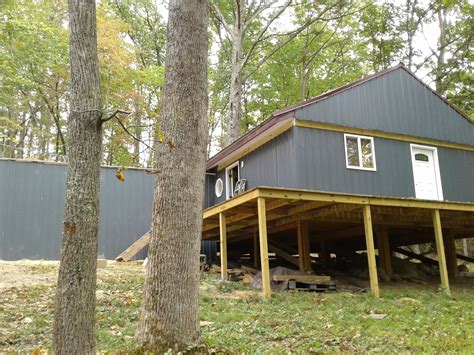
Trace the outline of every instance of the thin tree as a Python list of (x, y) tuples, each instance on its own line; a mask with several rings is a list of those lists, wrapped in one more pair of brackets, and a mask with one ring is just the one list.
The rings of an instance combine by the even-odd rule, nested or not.
[[(306, 4), (309, 15), (304, 23), (297, 24), (296, 28), (284, 33), (275, 31), (272, 27), (291, 5), (292, 0), (259, 0), (255, 1), (237, 0), (229, 2), (220, 2), (216, 0), (211, 0), (209, 4), (213, 17), (222, 27), (227, 40), (231, 43), (230, 57), (231, 69), (229, 88), (229, 100), (228, 109), (229, 113), (225, 128), (227, 132), (226, 144), (231, 143), (239, 138), (242, 132), (241, 126), (243, 89), (247, 81), (261, 68), (264, 63), (295, 38), (309, 26), (318, 21), (330, 21), (342, 16), (336, 12), (336, 17), (325, 18), (332, 11), (342, 6), (343, 2), (339, 0), (330, 1), (315, 12), (316, 6)], [(258, 27), (256, 33), (250, 36), (255, 29), (252, 27)], [(219, 37), (221, 37), (219, 28)]]
[(265, 20), (263, 27), (252, 42), (250, 48), (244, 52), (244, 39), (252, 23), (263, 18), (262, 14), (270, 9), (279, 2), (276, 0), (260, 0), (249, 5), (245, 0), (235, 0), (232, 4), (232, 18), (229, 20), (221, 10), (216, 1), (210, 1), (210, 5), (213, 15), (223, 27), (228, 38), (231, 42), (232, 46), (231, 53), (231, 74), (229, 98), (229, 116), (227, 120), (227, 144), (231, 143), (241, 136), (241, 119), (242, 111), (241, 106), (243, 86), (247, 78), (244, 78), (242, 72), (254, 54), (259, 44), (264, 40), (268, 40), (267, 33), (274, 22), (281, 16), (291, 3), (291, 0), (286, 0), (282, 5), (277, 7)]
[(169, 4), (168, 35), (165, 63), (165, 82), (163, 108), (160, 120), (160, 131), (167, 140), (167, 144), (156, 144), (158, 156), (156, 169), (160, 171), (156, 176), (150, 241), (140, 321), (136, 335), (137, 341), (142, 351), (162, 352), (168, 349), (185, 350), (199, 339), (199, 258), (202, 223), (202, 212), (204, 189), (208, 100), (207, 93), (208, 15), (207, 0), (171, 0)]
[(70, 112), (68, 119), (68, 129), (69, 139), (68, 146), (69, 162), (68, 166), (62, 249), (57, 288), (54, 320), (53, 351), (57, 354), (88, 354), (95, 353), (95, 300), (99, 215), (99, 192), (102, 128), (101, 98), (97, 49), (96, 12), (95, 0), (69, 0), (70, 56), (71, 91)]

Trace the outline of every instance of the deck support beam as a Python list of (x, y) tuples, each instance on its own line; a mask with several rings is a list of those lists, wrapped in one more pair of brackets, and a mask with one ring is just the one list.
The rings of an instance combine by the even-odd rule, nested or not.
[(320, 239), (320, 250), (318, 253), (318, 257), (321, 264), (325, 267), (329, 266), (330, 260), (330, 253), (328, 249), (328, 242), (326, 239), (322, 239), (321, 241)]
[(228, 279), (227, 264), (227, 242), (226, 221), (226, 217), (224, 213), (220, 213), (219, 215), (220, 235), (220, 248), (221, 270), (221, 280), (223, 281), (227, 281)]
[(434, 209), (432, 212), (432, 217), (435, 237), (437, 253), (438, 255), (439, 268), (441, 283), (444, 288), (449, 295), (450, 293), (449, 281), (448, 277), (443, 239), (441, 222), (440, 213), (438, 209)]
[(258, 268), (259, 264), (260, 264), (259, 251), (259, 236), (257, 232), (253, 232), (253, 253), (254, 267)]
[(259, 196), (257, 199), (259, 232), (260, 250), (261, 269), (262, 281), (263, 299), (269, 299), (271, 295), (271, 290), (269, 268), (268, 244), (267, 235), (266, 208), (265, 202), (265, 198)]
[(389, 237), (387, 228), (382, 228), (378, 231), (377, 235), (377, 243), (381, 265), (387, 276), (392, 277), (393, 273), (392, 260), (392, 254)]
[(459, 275), (459, 271), (457, 265), (456, 247), (453, 233), (447, 233), (444, 239), (444, 245), (445, 249), (447, 266), (448, 274), (451, 277), (458, 277)]
[(299, 267), (300, 271), (311, 271), (312, 269), (311, 262), (310, 249), (309, 232), (309, 228), (308, 221), (303, 221), (297, 220), (297, 233), (298, 245)]
[(366, 241), (367, 252), (370, 283), (372, 293), (376, 298), (380, 297), (377, 272), (376, 265), (375, 253), (373, 233), (372, 221), (370, 205), (363, 205), (363, 211), (364, 225)]

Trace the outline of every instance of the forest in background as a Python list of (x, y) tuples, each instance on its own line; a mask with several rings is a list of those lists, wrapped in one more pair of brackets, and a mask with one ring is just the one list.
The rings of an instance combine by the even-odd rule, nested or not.
[[(408, 0), (395, 2), (367, 0), (348, 1), (342, 0), (307, 1), (275, 0), (210, 0), (209, 93), (209, 130), (208, 151), (210, 155), (265, 119), (273, 112), (402, 62), (433, 88), (472, 118), (474, 114), (474, 84), (473, 63), (474, 7), (466, 0)], [(67, 0), (4, 0), (0, 5), (0, 157), (67, 161), (67, 120), (69, 92)], [(104, 126), (103, 165), (152, 167), (154, 161), (153, 136), (158, 141), (165, 139), (155, 127), (159, 120), (163, 93), (166, 28), (162, 5), (153, 0), (101, 0), (98, 4), (97, 19), (102, 98), (107, 115), (120, 110), (128, 113), (118, 115)]]

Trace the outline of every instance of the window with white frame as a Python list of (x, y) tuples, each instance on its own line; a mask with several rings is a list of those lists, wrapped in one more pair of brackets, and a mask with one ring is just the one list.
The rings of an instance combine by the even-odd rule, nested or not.
[(346, 167), (351, 169), (370, 170), (375, 171), (376, 167), (374, 141), (373, 137), (361, 136), (358, 135), (344, 134), (345, 149), (346, 157)]

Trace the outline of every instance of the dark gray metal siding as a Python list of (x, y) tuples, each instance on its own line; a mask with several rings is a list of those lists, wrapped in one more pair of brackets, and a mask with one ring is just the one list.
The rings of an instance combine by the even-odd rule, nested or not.
[[(100, 217), (99, 234), (99, 255), (102, 254), (108, 259), (113, 259), (121, 252), (149, 230), (151, 222), (151, 214), (153, 198), (153, 190), (154, 176), (146, 173), (142, 170), (128, 170), (125, 172), (126, 180), (121, 183), (115, 176), (116, 169), (103, 167), (101, 171)], [(137, 254), (137, 258), (145, 258), (147, 249)]]
[(247, 189), (259, 186), (264, 186), (285, 187), (290, 188), (295, 187), (296, 176), (296, 172), (294, 168), (294, 133), (292, 128), (274, 139), (270, 141), (241, 159), (244, 163), (244, 167), (240, 171), (241, 178), (247, 179)]
[[(67, 166), (62, 164), (50, 164), (4, 160), (0, 160), (0, 259), (11, 260), (24, 258), (33, 259), (58, 259), (60, 254), (61, 233), (64, 208), (65, 186)], [(138, 170), (126, 170), (126, 181), (122, 183), (115, 178), (115, 168), (101, 168), (101, 187), (99, 241), (99, 253), (110, 259), (114, 258), (149, 229), (151, 218), (153, 176)], [(142, 258), (146, 255), (144, 250), (138, 257)]]
[(438, 156), (443, 192), (443, 196), (445, 200), (455, 201), (474, 202), (474, 152), (443, 148), (439, 147), (438, 150)]
[[(294, 150), (293, 129), (290, 129), (242, 158), (239, 161), (244, 163), (244, 167), (240, 167), (240, 179), (247, 179), (247, 190), (257, 186), (267, 186), (295, 188), (296, 175), (294, 158)], [(206, 189), (206, 202), (213, 200), (213, 205), (225, 201), (226, 197), (225, 169), (217, 173), (216, 178), (221, 178), (224, 183), (224, 191), (221, 197), (216, 197), (214, 191), (214, 185)], [(207, 194), (212, 194), (212, 198)]]
[[(415, 197), (415, 193), (411, 158), (410, 143), (374, 137), (377, 171), (365, 171), (346, 168), (343, 133), (319, 130), (300, 127), (294, 127), (296, 169), (298, 173), (297, 188), (336, 192), (351, 193), (392, 197)], [(438, 154), (444, 199), (453, 201), (474, 202), (474, 153), (470, 152), (439, 147)]]
[(206, 174), (205, 181), (205, 191), (204, 208), (207, 208), (214, 205), (215, 192), (215, 188), (216, 176)]
[(296, 144), (295, 157), (297, 162), (296, 169), (298, 173), (298, 188), (326, 191), (397, 197), (415, 197), (410, 151), (410, 144), (383, 139), (374, 138), (377, 171), (369, 171), (350, 169), (346, 168), (344, 144), (344, 134), (340, 133), (299, 127), (295, 127), (295, 140)]
[(393, 71), (321, 101), (296, 110), (295, 117), (301, 119), (334, 124), (410, 135), (466, 144), (474, 145), (474, 125), (461, 116), (454, 110), (403, 69), (399, 68)]

